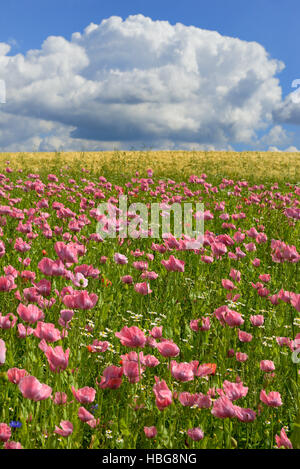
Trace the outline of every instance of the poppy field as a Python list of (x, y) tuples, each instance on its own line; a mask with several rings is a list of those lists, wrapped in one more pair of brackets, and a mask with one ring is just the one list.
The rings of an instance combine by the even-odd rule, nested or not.
[[(0, 447), (8, 449), (249, 449), (300, 449), (300, 315), (299, 262), (300, 176), (297, 156), (285, 167), (283, 154), (263, 171), (256, 164), (238, 167), (238, 156), (231, 166), (219, 159), (218, 166), (197, 161), (196, 155), (186, 166), (155, 164), (147, 154), (132, 162), (116, 157), (113, 164), (85, 164), (84, 157), (66, 161), (61, 155), (40, 165), (20, 157), (0, 156)], [(192, 226), (201, 218), (203, 225), (201, 241), (186, 234), (187, 222), (183, 219), (181, 236), (173, 236), (175, 220), (170, 214), (170, 230), (154, 238), (150, 223), (147, 230), (142, 229), (141, 207), (145, 208), (150, 217), (152, 204), (159, 204), (162, 221), (173, 203), (188, 206)], [(125, 212), (118, 209), (121, 196), (126, 196), (127, 208)], [(135, 237), (123, 232), (129, 225), (136, 228)], [(105, 214), (99, 212), (100, 204), (106, 204)], [(115, 236), (104, 236), (113, 227)], [(197, 210), (196, 203), (202, 204), (203, 210)], [(111, 210), (119, 216), (112, 219)]]

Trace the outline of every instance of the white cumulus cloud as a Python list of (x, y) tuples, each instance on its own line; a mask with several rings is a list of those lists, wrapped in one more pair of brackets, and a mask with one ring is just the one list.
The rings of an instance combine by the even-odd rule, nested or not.
[[(253, 144), (257, 141), (257, 132), (272, 125), (275, 113), (283, 107), (280, 83), (276, 76), (284, 67), (283, 63), (270, 57), (261, 44), (224, 36), (219, 33), (177, 23), (173, 26), (167, 21), (155, 21), (142, 15), (133, 15), (124, 20), (116, 15), (104, 20), (99, 24), (92, 23), (82, 32), (75, 32), (69, 39), (53, 36), (46, 38), (40, 49), (29, 51), (25, 54), (10, 55), (10, 45), (0, 42), (0, 78), (6, 81), (6, 104), (0, 105), (0, 150), (7, 151), (34, 150), (83, 150), (112, 149), (115, 144), (122, 150), (143, 144), (153, 148), (186, 149), (232, 149), (236, 143)], [(286, 141), (284, 131), (278, 123), (264, 143), (278, 145), (281, 137)]]

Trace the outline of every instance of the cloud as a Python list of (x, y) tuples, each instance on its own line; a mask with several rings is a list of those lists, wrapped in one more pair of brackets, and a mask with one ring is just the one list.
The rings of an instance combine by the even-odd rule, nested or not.
[(267, 133), (259, 140), (259, 144), (274, 145), (284, 145), (290, 141), (291, 137), (287, 133), (283, 127), (279, 125), (275, 125), (270, 129), (268, 133)]
[(296, 149), (298, 148), (294, 146), (291, 146), (283, 150), (284, 149), (279, 149), (275, 146), (270, 146), (267, 151), (274, 152), (289, 152), (293, 153), (295, 152), (299, 152), (300, 150)]
[[(0, 151), (32, 150), (31, 145), (36, 145), (38, 150), (51, 150), (61, 148), (67, 150), (98, 149), (112, 149), (114, 145), (126, 150), (144, 144), (151, 148), (188, 149), (232, 149), (235, 144), (256, 145), (258, 132), (272, 125), (275, 112), (283, 107), (281, 89), (277, 75), (284, 67), (283, 63), (270, 57), (265, 49), (257, 42), (249, 42), (179, 23), (172, 25), (167, 21), (155, 21), (142, 15), (133, 15), (124, 20), (116, 15), (104, 20), (99, 25), (92, 23), (81, 33), (76, 31), (69, 40), (62, 37), (50, 36), (43, 43), (40, 49), (29, 51), (25, 54), (10, 55), (10, 45), (0, 42), (0, 78), (5, 80), (7, 89), (6, 104), (0, 106)], [(279, 126), (271, 132), (276, 141), (266, 138), (263, 144), (278, 144), (278, 138), (285, 133)]]
[(287, 95), (283, 102), (280, 102), (276, 107), (273, 112), (273, 118), (275, 122), (282, 123), (300, 125), (300, 79), (294, 81), (297, 82), (298, 86), (294, 91)]

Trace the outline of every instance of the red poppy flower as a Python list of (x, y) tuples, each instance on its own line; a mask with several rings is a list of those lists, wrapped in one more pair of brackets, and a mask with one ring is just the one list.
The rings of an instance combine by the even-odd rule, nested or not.
[(214, 363), (207, 363), (204, 365), (209, 366), (210, 366), (211, 370), (213, 371), (210, 373), (214, 375), (216, 371), (217, 365)]

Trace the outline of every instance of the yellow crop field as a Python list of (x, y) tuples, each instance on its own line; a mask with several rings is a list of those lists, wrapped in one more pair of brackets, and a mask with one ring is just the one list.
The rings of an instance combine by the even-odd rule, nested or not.
[(130, 174), (134, 171), (144, 170), (145, 166), (150, 167), (158, 174), (171, 176), (177, 173), (184, 175), (202, 172), (220, 177), (231, 178), (247, 178), (262, 181), (266, 180), (298, 182), (300, 178), (300, 153), (276, 152), (235, 152), (213, 151), (209, 152), (189, 151), (118, 151), (94, 152), (72, 152), (0, 153), (0, 167), (2, 171), (8, 163), (13, 168), (27, 168), (33, 171), (39, 171), (46, 167), (48, 169), (69, 166), (73, 169), (85, 168), (93, 172), (107, 169), (111, 172), (115, 170), (119, 174)]

